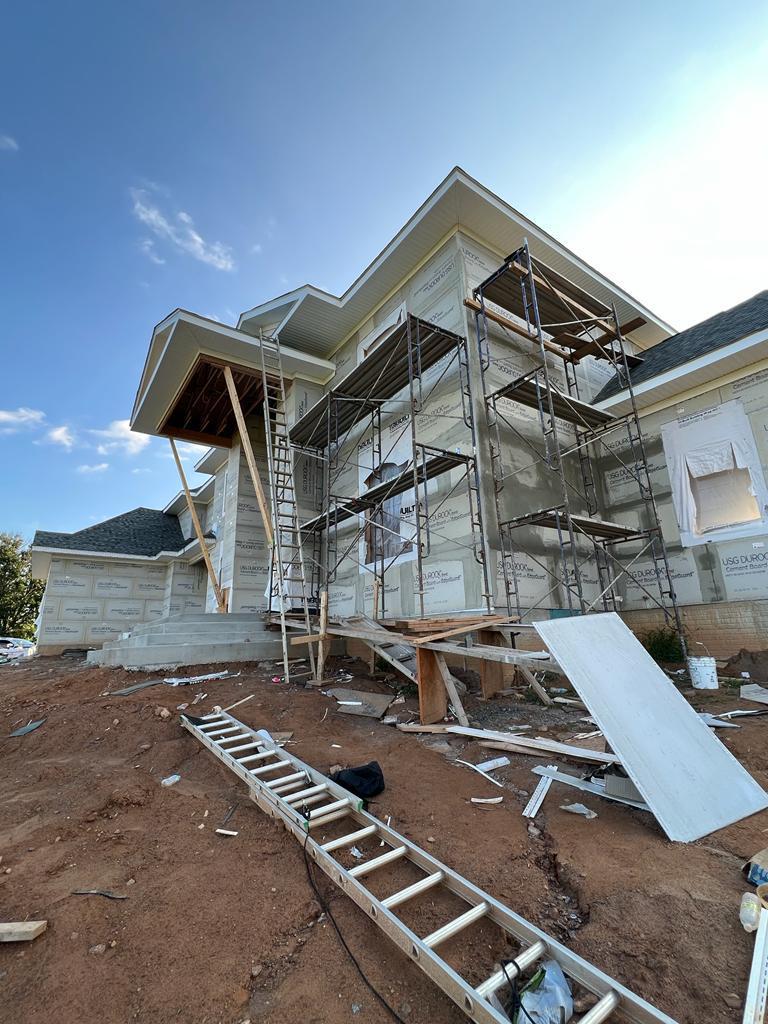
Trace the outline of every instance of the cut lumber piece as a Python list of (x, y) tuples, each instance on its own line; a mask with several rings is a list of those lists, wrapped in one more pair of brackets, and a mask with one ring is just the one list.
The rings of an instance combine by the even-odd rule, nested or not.
[(467, 647), (454, 643), (442, 641), (431, 643), (427, 642), (419, 645), (419, 649), (428, 649), (455, 656), (473, 659), (483, 659), (513, 665), (524, 665), (538, 669), (544, 669), (558, 673), (561, 669), (547, 651), (522, 651), (511, 648), (499, 647), (483, 644), (477, 644)]
[(514, 621), (514, 617), (504, 616), (486, 616), (481, 619), (471, 620), (464, 624), (422, 637), (414, 637), (412, 643), (416, 645), (441, 640), (449, 637), (486, 629), (489, 625), (502, 624), (510, 624)]
[(17, 942), (33, 940), (45, 931), (47, 927), (47, 920), (0, 923), (0, 942)]
[(531, 750), (558, 753), (564, 756), (577, 756), (582, 759), (604, 764), (611, 763), (621, 763), (616, 754), (605, 752), (597, 752), (588, 749), (541, 738), (524, 737), (495, 731), (472, 728), (461, 726), (449, 726), (448, 732), (467, 736), (496, 744), (512, 743), (519, 747)]
[(615, 612), (535, 622), (537, 632), (557, 660), (624, 769), (671, 841), (691, 842), (768, 807), (768, 795), (710, 730)]
[[(479, 666), (480, 683), (482, 695), (486, 698), (492, 698), (504, 689), (504, 666), (501, 662), (484, 659)], [(477, 644), (483, 646), (509, 649), (506, 639), (501, 633), (486, 629), (478, 631)]]
[(441, 676), (451, 705), (452, 705), (457, 718), (462, 726), (469, 726), (469, 721), (466, 715), (453, 678), (448, 669), (443, 656), (440, 653), (435, 655), (438, 670)]
[[(484, 310), (486, 318), (534, 345), (538, 348), (539, 344), (538, 337), (527, 332), (525, 328), (511, 319), (488, 308), (488, 306), (483, 307), (477, 300), (466, 298), (463, 305), (477, 313)], [(545, 340), (543, 344), (545, 349), (565, 359), (570, 359), (571, 354), (568, 349)]]
[(445, 733), (450, 727), (448, 723), (441, 723), (428, 725), (413, 723), (398, 723), (397, 730), (408, 733)]
[(440, 721), (446, 717), (448, 700), (446, 690), (435, 652), (420, 646), (416, 652), (416, 672), (418, 684), (419, 698), (420, 720), (422, 724), (432, 724)]
[(542, 702), (546, 706), (552, 706), (553, 700), (541, 684), (536, 679), (532, 671), (525, 666), (518, 666), (518, 671), (525, 680), (536, 695)]

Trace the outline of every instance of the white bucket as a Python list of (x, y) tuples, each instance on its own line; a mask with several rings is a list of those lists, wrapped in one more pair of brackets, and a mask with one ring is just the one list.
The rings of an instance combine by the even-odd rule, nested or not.
[(697, 689), (718, 689), (718, 683), (715, 658), (706, 656), (688, 657), (687, 661), (687, 665), (693, 687)]

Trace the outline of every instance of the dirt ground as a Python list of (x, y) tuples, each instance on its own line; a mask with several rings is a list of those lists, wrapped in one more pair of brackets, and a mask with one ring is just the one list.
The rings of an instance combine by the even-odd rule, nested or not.
[[(738, 924), (742, 861), (768, 844), (768, 811), (687, 846), (668, 842), (652, 816), (553, 784), (532, 829), (520, 813), (537, 780), (530, 769), (543, 760), (510, 753), (511, 765), (494, 773), (505, 784), (502, 805), (476, 805), (469, 798), (498, 796), (502, 791), (451, 759), (483, 760), (496, 754), (460, 738), (406, 734), (372, 719), (340, 714), (333, 699), (315, 691), (271, 681), (271, 671), (243, 664), (240, 677), (191, 687), (154, 686), (122, 698), (107, 693), (153, 675), (87, 667), (80, 661), (59, 657), (0, 669), (0, 920), (48, 919), (48, 931), (31, 943), (0, 946), (0, 1021), (16, 1024), (124, 1024), (135, 1021), (151, 1024), (338, 1024), (352, 1020), (380, 1024), (391, 1019), (364, 985), (310, 888), (300, 845), (249, 800), (243, 785), (179, 725), (177, 706), (207, 692), (195, 709), (203, 713), (252, 693), (256, 696), (233, 712), (249, 725), (293, 732), (290, 750), (317, 768), (379, 760), (387, 787), (369, 808), (397, 829), (682, 1023), (732, 1024), (742, 1018), (725, 997), (746, 992), (753, 940)], [(319, 883), (352, 951), (371, 980), (407, 1024), (465, 1021), (463, 1014), (322, 874)], [(519, 697), (483, 703), (468, 696), (469, 717), (490, 724), (529, 722), (556, 738), (584, 728), (581, 710), (546, 710)], [(494, 925), (485, 922), (441, 947), (444, 957), (475, 983), (484, 979), (504, 951)], [(768, 717), (757, 717), (717, 734), (762, 785), (768, 784)], [(427, 895), (402, 916), (421, 935), (454, 916), (442, 897)], [(697, 709), (720, 710), (748, 706), (734, 689), (692, 699)], [(599, 814), (591, 821), (559, 809), (578, 799)], [(129, 897), (123, 901), (72, 893), (77, 889), (104, 889)], [(45, 725), (24, 737), (8, 738), (11, 730), (42, 717)], [(383, 684), (357, 678), (344, 686), (384, 690)], [(403, 721), (416, 706), (412, 698), (394, 707)], [(214, 833), (234, 807), (226, 826), (239, 834), (228, 839)], [(182, 777), (177, 785), (164, 789), (159, 781), (174, 772)]]

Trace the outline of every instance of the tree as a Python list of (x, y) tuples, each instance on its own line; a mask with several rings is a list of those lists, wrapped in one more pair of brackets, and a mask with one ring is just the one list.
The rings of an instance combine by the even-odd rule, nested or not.
[(31, 576), (31, 551), (25, 548), (21, 536), (0, 532), (0, 636), (13, 636), (28, 639), (35, 639), (35, 622), (45, 586), (44, 581), (35, 579)]

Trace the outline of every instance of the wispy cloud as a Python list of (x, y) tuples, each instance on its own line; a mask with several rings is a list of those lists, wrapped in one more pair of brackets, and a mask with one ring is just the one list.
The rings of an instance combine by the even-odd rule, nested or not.
[(43, 424), (45, 420), (45, 412), (25, 407), (20, 407), (14, 410), (6, 410), (0, 409), (0, 434), (10, 434), (15, 433), (22, 429), (37, 427)]
[(104, 462), (102, 463), (94, 464), (90, 465), (86, 464), (79, 465), (77, 468), (77, 472), (85, 475), (102, 473), (109, 469), (109, 463)]
[[(182, 460), (192, 460), (197, 461), (209, 450), (208, 446), (195, 444), (197, 443), (176, 440), (175, 443), (178, 454)], [(169, 447), (158, 450), (157, 454), (162, 457), (167, 458), (173, 458), (172, 452)]]
[(11, 152), (18, 152), (20, 147), (18, 141), (12, 136), (4, 134), (0, 134), (0, 151)]
[(46, 440), (51, 443), (62, 447), (69, 451), (73, 448), (75, 441), (74, 435), (68, 426), (63, 425), (49, 429), (46, 435)]
[(106, 429), (94, 430), (89, 432), (96, 437), (103, 439), (97, 443), (97, 450), (100, 455), (105, 455), (111, 452), (121, 452), (130, 456), (137, 455), (145, 449), (151, 440), (149, 435), (132, 431), (128, 419), (112, 421)]
[(255, 243), (251, 248), (251, 253), (256, 254), (261, 254), (263, 251), (263, 247), (261, 243)]
[[(158, 239), (170, 245), (177, 250), (219, 270), (228, 271), (234, 270), (235, 264), (231, 247), (219, 241), (207, 242), (195, 228), (193, 219), (186, 211), (180, 211), (170, 217), (159, 208), (150, 188), (131, 188), (130, 193), (133, 204), (133, 215)], [(154, 251), (154, 247), (147, 248), (142, 244), (143, 250), (154, 263), (161, 259)]]
[(139, 246), (140, 250), (144, 253), (151, 262), (157, 265), (164, 265), (167, 261), (157, 253), (154, 240), (147, 238), (140, 240)]
[(138, 475), (151, 474), (152, 470), (148, 468), (135, 468), (130, 471), (134, 475)]

